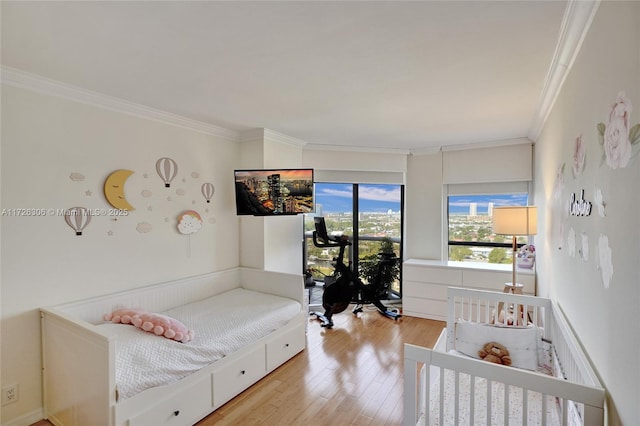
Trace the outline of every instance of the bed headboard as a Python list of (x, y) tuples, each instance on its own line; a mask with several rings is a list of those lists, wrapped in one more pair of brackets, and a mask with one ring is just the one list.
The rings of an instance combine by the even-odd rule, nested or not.
[(239, 272), (237, 268), (188, 277), (142, 287), (130, 290), (69, 303), (46, 308), (45, 309), (93, 324), (102, 323), (104, 314), (120, 308), (141, 308), (154, 312), (164, 311), (173, 307), (188, 303), (237, 287)]

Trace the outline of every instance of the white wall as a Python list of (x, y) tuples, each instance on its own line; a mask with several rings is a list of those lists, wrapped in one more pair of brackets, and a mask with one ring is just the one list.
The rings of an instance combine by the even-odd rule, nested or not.
[[(303, 233), (303, 214), (294, 216), (274, 217), (264, 217), (264, 239), (265, 269), (280, 272), (303, 274), (303, 253), (302, 249)], [(301, 167), (302, 159), (302, 147), (281, 142), (278, 137), (267, 137), (265, 139), (265, 152), (264, 167), (269, 168), (294, 168)]]
[[(118, 291), (157, 282), (234, 267), (239, 265), (239, 230), (233, 191), (233, 167), (240, 160), (237, 143), (201, 133), (56, 97), (48, 96), (2, 84), (2, 149), (1, 178), (2, 209), (36, 208), (41, 209), (62, 209), (79, 206), (95, 209), (110, 207), (103, 194), (104, 179), (117, 168), (135, 171), (126, 182), (125, 196), (136, 209), (125, 217), (94, 216), (80, 237), (60, 217), (50, 213), (39, 217), (13, 216), (5, 211), (1, 219), (2, 245), (1, 249), (2, 385), (19, 383), (19, 402), (2, 407), (2, 422), (18, 417), (41, 416), (40, 342), (39, 307)], [(176, 227), (178, 214), (191, 209), (196, 210), (204, 220), (202, 230), (189, 236), (179, 233)], [(176, 160), (179, 172), (169, 188), (165, 188), (155, 169), (156, 159), (167, 156)], [(216, 192), (208, 204), (199, 190), (203, 182), (213, 182)], [(141, 222), (151, 224), (151, 232), (141, 234), (136, 229)], [(84, 175), (84, 181), (74, 181), (69, 177), (72, 172)], [(142, 195), (143, 189), (152, 192), (148, 198)]]
[(405, 258), (441, 259), (443, 251), (443, 211), (442, 152), (428, 155), (413, 155), (408, 157), (408, 162), (405, 195)]
[[(302, 265), (303, 215), (296, 216), (262, 217), (244, 216), (240, 218), (240, 232), (241, 244), (240, 263), (244, 266), (280, 272), (302, 274)], [(268, 129), (255, 129), (244, 133), (241, 137), (241, 168), (296, 168), (301, 167), (302, 159), (302, 151), (301, 144), (291, 138)]]
[[(630, 127), (640, 122), (640, 2), (602, 2), (580, 51), (540, 137), (535, 146), (535, 203), (539, 208), (538, 256), (537, 261), (539, 292), (559, 301), (591, 358), (608, 391), (610, 424), (636, 424), (640, 418), (640, 336), (637, 319), (640, 302), (640, 269), (639, 264), (640, 242), (640, 193), (637, 187), (640, 176), (640, 156), (635, 156), (627, 167), (614, 170), (602, 162), (603, 149), (598, 140), (597, 123), (607, 123), (611, 108), (619, 91), (624, 91), (634, 108), (630, 115)], [(606, 206), (606, 216), (600, 217), (594, 203), (593, 211), (589, 217), (569, 216), (567, 206), (571, 194), (585, 190), (585, 199), (595, 203), (595, 188), (601, 189)], [(598, 242), (601, 235), (608, 236), (614, 269), (608, 289), (604, 284), (599, 257)], [(574, 144), (580, 134), (587, 152), (584, 171), (575, 177), (572, 171)], [(569, 238), (572, 229), (575, 234), (575, 254), (571, 253)], [(587, 251), (583, 250), (582, 235), (587, 237)], [(580, 251), (588, 254), (586, 259), (581, 258)], [(557, 178), (563, 164), (564, 172)]]

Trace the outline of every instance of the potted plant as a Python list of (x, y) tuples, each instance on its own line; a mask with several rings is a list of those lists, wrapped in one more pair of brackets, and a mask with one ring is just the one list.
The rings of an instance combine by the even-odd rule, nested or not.
[(400, 275), (400, 265), (399, 260), (395, 254), (392, 240), (388, 237), (383, 237), (377, 254), (368, 255), (363, 257), (359, 263), (359, 271), (361, 279), (367, 283), (372, 284), (376, 283), (376, 278), (379, 278), (380, 293), (386, 293), (391, 283), (398, 279)]

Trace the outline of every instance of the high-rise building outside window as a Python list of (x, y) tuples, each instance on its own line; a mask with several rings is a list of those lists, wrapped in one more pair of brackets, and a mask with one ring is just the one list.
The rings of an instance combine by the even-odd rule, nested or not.
[[(494, 207), (507, 206), (526, 206), (528, 202), (528, 193), (507, 193), (505, 194), (493, 194), (449, 195), (447, 204), (448, 208), (448, 259), (454, 261), (501, 263), (511, 263), (511, 250), (512, 240), (511, 236), (497, 235), (492, 230), (492, 215)], [(527, 244), (527, 236), (518, 236), (518, 244)]]

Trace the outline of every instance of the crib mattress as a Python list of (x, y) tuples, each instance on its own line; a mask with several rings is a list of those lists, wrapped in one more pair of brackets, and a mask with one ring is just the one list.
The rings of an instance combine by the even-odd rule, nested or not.
[(293, 300), (244, 289), (238, 288), (215, 296), (169, 310), (162, 313), (178, 320), (194, 331), (194, 339), (187, 343), (181, 343), (151, 334), (129, 325), (107, 323), (97, 326), (104, 330), (117, 335), (116, 348), (116, 383), (120, 401), (147, 389), (168, 384), (183, 378), (244, 347), (267, 335), (285, 325), (301, 312), (301, 304)]

